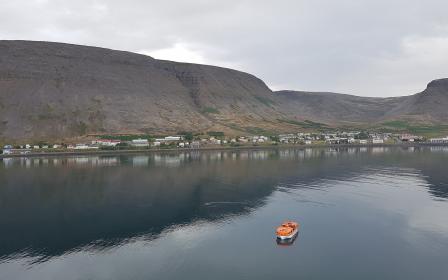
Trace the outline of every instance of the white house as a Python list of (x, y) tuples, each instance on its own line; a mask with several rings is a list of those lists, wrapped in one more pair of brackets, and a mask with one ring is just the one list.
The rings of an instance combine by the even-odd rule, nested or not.
[(114, 147), (121, 143), (121, 141), (119, 140), (101, 139), (97, 140), (92, 141), (92, 144), (95, 145), (106, 146), (110, 147)]
[(72, 149), (79, 150), (95, 149), (98, 149), (98, 147), (93, 146), (89, 146), (86, 144), (82, 144), (82, 143), (80, 144), (76, 144), (76, 146)]
[(180, 141), (184, 138), (181, 136), (167, 136), (163, 138), (158, 138), (154, 140), (157, 142), (166, 143), (171, 142), (175, 142)]
[(77, 144), (71, 149), (80, 150), (96, 149), (100, 149), (99, 148), (98, 146), (90, 146), (86, 144), (82, 143), (78, 143), (80, 144)]
[(73, 148), (77, 150), (87, 149), (90, 148), (85, 144), (75, 144), (77, 145)]
[(195, 149), (200, 148), (200, 142), (198, 141), (193, 141), (190, 146), (191, 148)]
[(372, 140), (372, 143), (375, 144), (383, 144), (384, 142), (384, 140), (379, 138), (376, 138)]
[(165, 136), (165, 141), (181, 141), (183, 139), (182, 136), (167, 136), (166, 138)]
[(143, 139), (139, 138), (140, 139), (135, 139), (131, 141), (131, 145), (135, 147), (149, 147), (149, 141), (147, 139)]
[(5, 145), (3, 148), (3, 154), (6, 154), (4, 155), (9, 154), (7, 155), (12, 154), (12, 149), (13, 149), (12, 145)]

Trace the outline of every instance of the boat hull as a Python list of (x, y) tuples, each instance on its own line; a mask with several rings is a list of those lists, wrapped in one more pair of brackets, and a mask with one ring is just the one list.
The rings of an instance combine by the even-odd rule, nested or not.
[(283, 240), (287, 240), (292, 239), (298, 234), (298, 229), (294, 230), (290, 235), (288, 235), (283, 236), (277, 235), (277, 239)]
[(276, 238), (276, 241), (277, 245), (282, 246), (289, 246), (293, 245), (298, 236), (298, 234), (295, 235), (295, 236), (290, 239), (284, 239)]

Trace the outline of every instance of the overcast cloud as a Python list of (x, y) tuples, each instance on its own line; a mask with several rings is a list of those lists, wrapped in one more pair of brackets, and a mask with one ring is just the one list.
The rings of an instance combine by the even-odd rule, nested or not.
[(263, 79), (271, 88), (318, 91), (333, 91), (368, 96), (390, 96), (411, 94), (423, 90), (429, 81), (436, 78), (448, 77), (448, 1), (444, 0), (339, 0), (280, 0), (272, 1), (228, 0), (224, 1), (196, 0), (161, 1), (155, 0), (78, 0), (74, 1), (52, 0), (0, 0), (0, 39), (44, 40), (105, 47), (142, 53), (164, 59), (219, 65), (249, 72)]

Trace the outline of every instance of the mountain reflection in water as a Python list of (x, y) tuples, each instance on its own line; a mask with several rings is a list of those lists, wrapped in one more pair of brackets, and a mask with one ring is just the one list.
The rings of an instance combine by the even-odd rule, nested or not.
[[(274, 205), (279, 196), (287, 195), (297, 203), (307, 203), (322, 207), (330, 207), (307, 192), (319, 192), (326, 193), (343, 182), (344, 187), (355, 187), (361, 184), (375, 186), (398, 186), (402, 188), (414, 185), (429, 193), (434, 199), (445, 200), (448, 196), (448, 175), (445, 164), (448, 154), (446, 147), (398, 148), (367, 148), (315, 149), (288, 149), (163, 153), (127, 156), (93, 156), (2, 159), (0, 165), (0, 264), (20, 259), (29, 259), (31, 266), (74, 252), (102, 252), (135, 242), (151, 242), (181, 227), (193, 227), (208, 224), (222, 225), (252, 215), (270, 203)], [(374, 193), (366, 194), (360, 190), (347, 193), (362, 202), (364, 196), (378, 194)]]

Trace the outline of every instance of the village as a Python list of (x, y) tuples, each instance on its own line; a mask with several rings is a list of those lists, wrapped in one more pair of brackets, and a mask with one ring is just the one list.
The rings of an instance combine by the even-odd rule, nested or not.
[(139, 135), (117, 135), (108, 137), (102, 136), (88, 142), (71, 144), (61, 143), (47, 143), (14, 145), (10, 144), (3, 146), (2, 153), (4, 155), (20, 154), (24, 155), (32, 153), (47, 152), (70, 152), (94, 150), (122, 150), (167, 149), (190, 149), (211, 148), (220, 146), (227, 147), (262, 146), (293, 145), (312, 145), (316, 146), (335, 145), (374, 145), (389, 144), (414, 143), (443, 144), (448, 144), (448, 136), (443, 138), (427, 138), (420, 136), (408, 134), (401, 134), (383, 133), (359, 131), (339, 132), (306, 133), (302, 132), (296, 133), (273, 135), (262, 135), (238, 136), (234, 137), (226, 136), (221, 132), (213, 132), (202, 135), (194, 135), (190, 133), (186, 133), (172, 136), (156, 137), (143, 136)]

